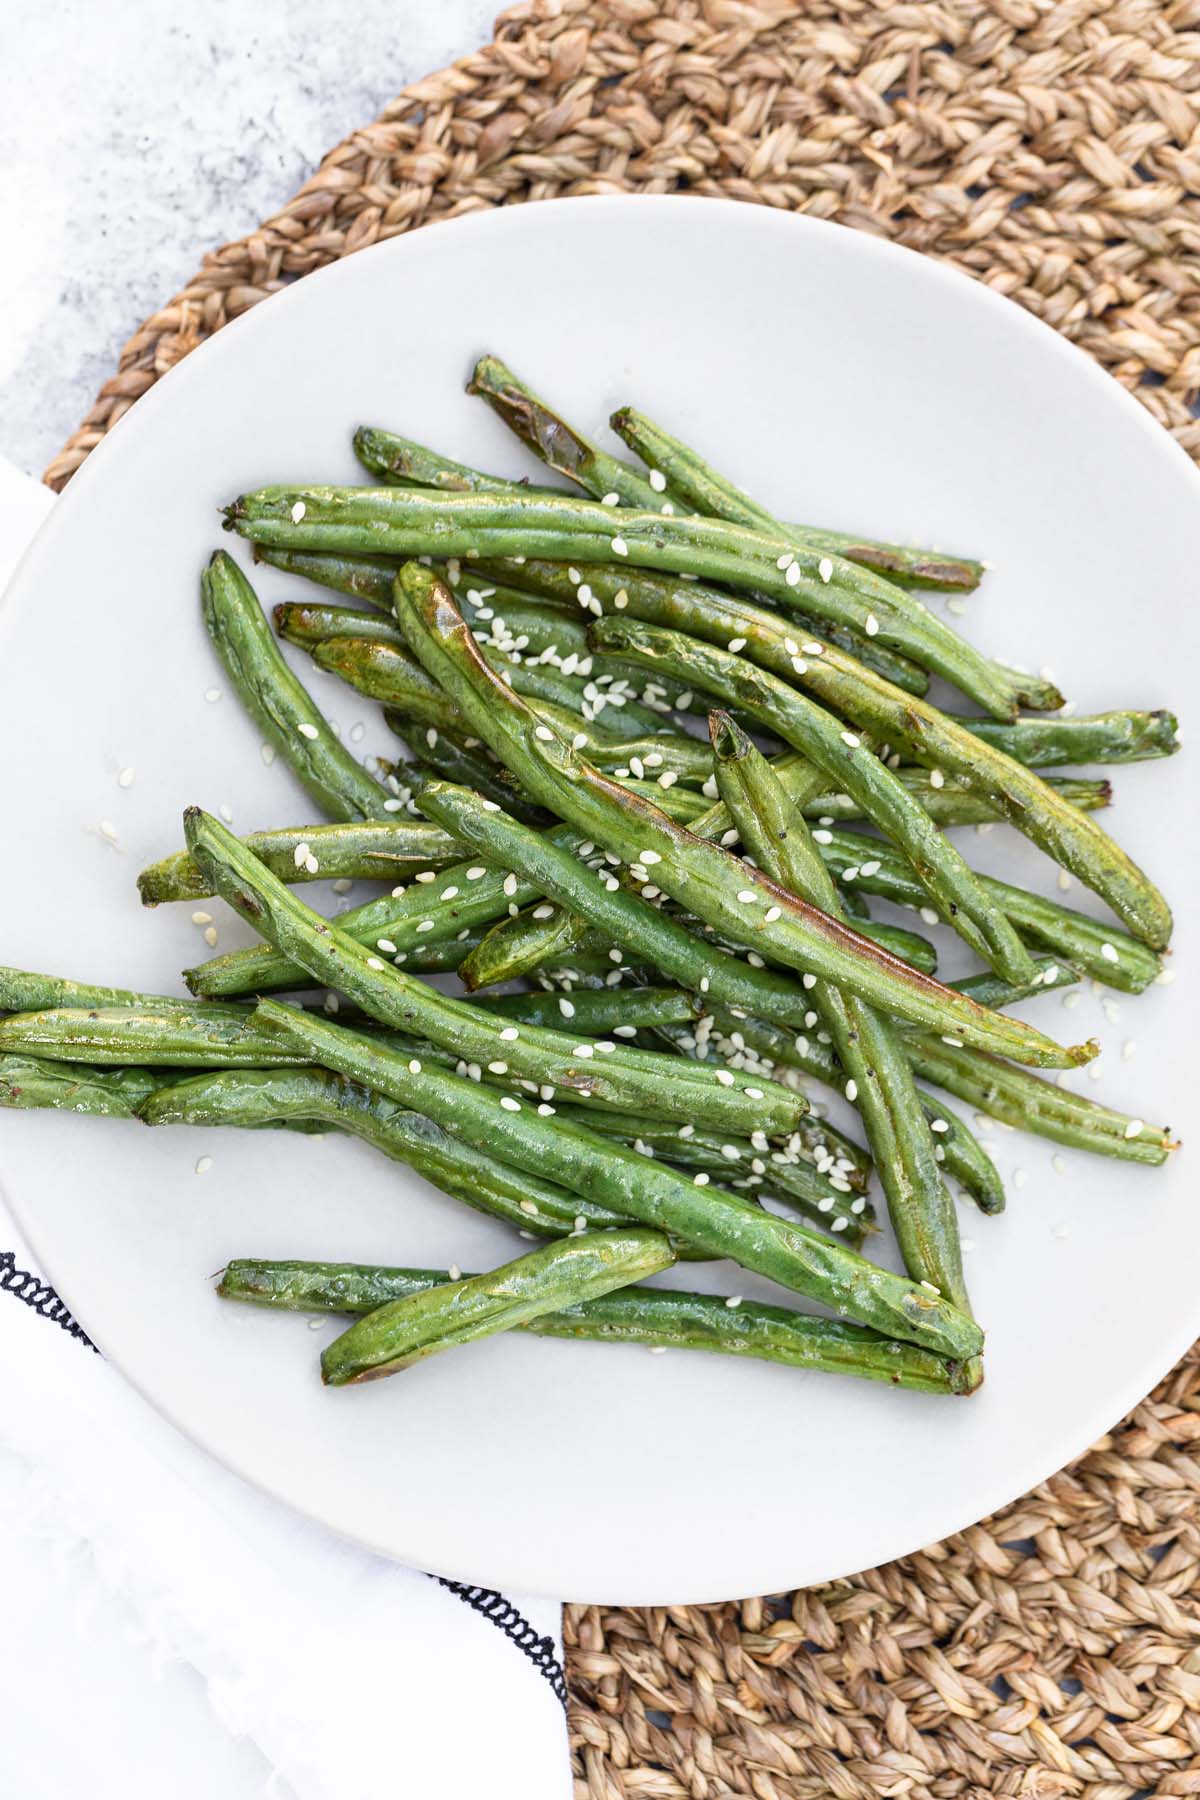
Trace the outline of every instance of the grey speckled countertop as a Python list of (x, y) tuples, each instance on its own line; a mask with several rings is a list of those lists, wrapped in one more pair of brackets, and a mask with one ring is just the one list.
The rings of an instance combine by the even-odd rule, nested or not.
[(7, 224), (0, 273), (0, 455), (37, 474), (76, 427), (133, 329), (192, 274), (205, 251), (248, 230), (292, 193), (327, 149), (379, 110), (401, 87), (490, 39), (495, 0), (356, 0), (351, 13), (318, 0), (209, 0), (199, 9), (176, 0), (126, 0), (120, 8), (85, 0), (4, 0), (4, 55), (0, 63), (0, 187)]

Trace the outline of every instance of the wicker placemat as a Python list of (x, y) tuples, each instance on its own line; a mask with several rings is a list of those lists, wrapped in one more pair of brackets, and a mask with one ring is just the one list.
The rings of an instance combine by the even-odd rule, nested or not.
[[(227, 321), (299, 275), (372, 242), (466, 210), (569, 193), (688, 190), (816, 213), (952, 260), (1080, 342), (1200, 458), (1200, 52), (1200, 0), (1084, 0), (798, 7), (773, 0), (535, 0), (502, 16), (492, 45), (406, 90), (380, 117), (335, 148), (297, 195), (257, 232), (208, 256), (196, 278), (133, 336), (87, 418), (45, 476), (61, 488), (103, 435), (160, 374)], [(733, 1793), (765, 1800), (930, 1796), (1200, 1794), (1200, 1437), (1200, 1360), (1194, 1352), (1137, 1412), (1078, 1465), (997, 1517), (924, 1553), (822, 1590), (708, 1608), (567, 1610), (578, 1794), (590, 1800), (704, 1800)], [(756, 1476), (770, 1480), (769, 1444)]]

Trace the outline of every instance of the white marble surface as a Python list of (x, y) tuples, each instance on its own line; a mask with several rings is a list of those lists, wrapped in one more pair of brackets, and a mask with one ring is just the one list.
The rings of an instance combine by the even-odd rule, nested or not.
[[(126, 0), (118, 7), (87, 0), (3, 0), (4, 51), (0, 61), (0, 204), (7, 222), (0, 271), (0, 455), (37, 474), (78, 423), (130, 332), (193, 271), (203, 250), (245, 232), (293, 192), (323, 152), (410, 80), (437, 69), (490, 37), (493, 0), (356, 0), (352, 12), (315, 0), (209, 0), (200, 8), (174, 0)], [(86, 1735), (95, 1756), (91, 1800), (139, 1800), (170, 1792), (178, 1800), (289, 1798), (252, 1742), (236, 1742), (217, 1723), (201, 1680), (185, 1665), (161, 1666), (120, 1594), (104, 1587), (84, 1548), (0, 1540), (0, 1688), (7, 1703), (0, 1752), (0, 1794), (19, 1790), (28, 1800), (57, 1799), (55, 1736), (65, 1729)], [(27, 1470), (0, 1457), (0, 1488), (26, 1481)]]
[(326, 151), (403, 87), (489, 39), (497, 0), (356, 0), (352, 8), (331, 7), (322, 0), (207, 0), (200, 8), (177, 0), (124, 0), (120, 7), (95, 0), (2, 0), (3, 53), (0, 57), (0, 207), (7, 222), (0, 266), (0, 454), (38, 474), (79, 422), (132, 330), (193, 273), (203, 251), (244, 233), (289, 196)]

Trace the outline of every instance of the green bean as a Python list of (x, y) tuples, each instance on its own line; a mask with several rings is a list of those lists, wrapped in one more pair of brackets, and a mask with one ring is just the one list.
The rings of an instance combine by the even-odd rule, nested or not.
[[(949, 1296), (962, 1310), (969, 1311), (954, 1202), (942, 1179), (932, 1132), (922, 1112), (902, 1040), (888, 1021), (860, 999), (826, 982), (813, 989), (814, 1009), (830, 1035), (845, 1077), (843, 1093), (861, 1111), (874, 1163), (881, 1176), (893, 1228), (908, 1274)], [(760, 752), (726, 714), (715, 712), (710, 722), (718, 785), (747, 849), (771, 876), (792, 892), (837, 917), (841, 910), (835, 886), (804, 823)]]
[(461, 731), (429, 726), (424, 728), (400, 712), (385, 707), (384, 721), (406, 750), (410, 759), (392, 765), (381, 763), (399, 777), (402, 773), (417, 786), (429, 777), (460, 782), (511, 811), (526, 823), (542, 826), (548, 822), (544, 810), (528, 803), (506, 770), (480, 741)]
[(95, 985), (7, 966), (0, 966), (0, 1013), (11, 1012), (25, 1013), (46, 1012), (62, 1008), (82, 1009), (112, 1007), (176, 1008), (188, 1012), (195, 1011), (191, 997), (172, 998), (147, 994), (134, 990)]
[[(318, 879), (397, 880), (421, 870), (443, 868), (462, 857), (462, 848), (438, 828), (420, 820), (409, 818), (383, 821), (309, 825), (248, 834), (241, 842), (282, 880), (293, 884)], [(137, 878), (142, 904), (151, 906), (170, 901), (193, 901), (210, 897), (213, 891), (187, 853), (179, 851), (145, 868)]]
[(612, 617), (593, 627), (594, 638), (619, 642), (625, 655), (642, 666), (661, 669), (734, 706), (805, 754), (858, 802), (864, 812), (902, 851), (932, 899), (973, 949), (1007, 978), (1016, 979), (1028, 972), (1029, 956), (1010, 923), (983, 891), (973, 873), (906, 786), (840, 720), (813, 703), (785, 681), (739, 656), (740, 639), (732, 652), (670, 630)]
[(8, 1053), (0, 1055), (0, 1107), (21, 1110), (52, 1109), (86, 1115), (135, 1119), (139, 1107), (166, 1079), (160, 1071), (131, 1067), (104, 1069), (83, 1067), (76, 1063)]
[(1023, 718), (1007, 723), (950, 715), (960, 727), (1031, 769), (1067, 765), (1129, 763), (1172, 755), (1179, 748), (1177, 716), (1167, 710), (1113, 711), (1094, 715), (1053, 718)]
[(673, 1060), (660, 1054), (617, 1048), (597, 1056), (593, 1045), (578, 1046), (571, 1036), (537, 1027), (505, 1027), (481, 1008), (444, 996), (373, 955), (340, 928), (321, 919), (242, 848), (235, 837), (209, 815), (193, 807), (184, 816), (189, 847), (227, 901), (277, 949), (385, 1025), (413, 1033), (465, 1061), (491, 1067), (501, 1061), (512, 1079), (551, 1087), (584, 1102), (661, 1117), (688, 1119), (700, 1103), (715, 1117), (753, 1129), (783, 1130), (805, 1109), (799, 1097), (784, 1089), (744, 1091), (746, 1083), (679, 1083)]
[(1061, 1144), (1125, 1160), (1161, 1165), (1174, 1145), (1167, 1127), (1154, 1127), (1139, 1119), (1080, 1097), (1002, 1061), (978, 1054), (967, 1057), (923, 1033), (906, 1034), (906, 1047), (914, 1069), (921, 1076), (992, 1117)]
[(978, 1327), (943, 1298), (871, 1264), (837, 1242), (731, 1194), (657, 1165), (618, 1143), (606, 1141), (579, 1124), (540, 1114), (530, 1102), (501, 1097), (474, 1083), (428, 1069), (411, 1070), (408, 1061), (378, 1042), (266, 1000), (256, 1014), (264, 1029), (276, 1029), (288, 1046), (408, 1105), (518, 1168), (528, 1168), (711, 1255), (732, 1258), (744, 1267), (817, 1300), (835, 1312), (949, 1355), (975, 1356), (982, 1342)]
[[(972, 1391), (974, 1364), (945, 1359), (861, 1327), (750, 1301), (730, 1309), (719, 1296), (632, 1287), (620, 1290), (559, 1313), (544, 1314), (520, 1327), (537, 1335), (706, 1351), (752, 1358), (793, 1367), (848, 1374), (922, 1392), (959, 1394)], [(345, 1264), (237, 1260), (229, 1263), (216, 1292), (223, 1298), (287, 1310), (368, 1313), (390, 1300), (439, 1285), (449, 1278), (445, 1272)]]
[(364, 468), (384, 481), (435, 489), (445, 493), (466, 492), (507, 494), (517, 487), (533, 492), (550, 490), (527, 489), (524, 484), (509, 478), (491, 476), (442, 456), (411, 440), (388, 431), (369, 427), (361, 427), (355, 432), (353, 443), (355, 454)]
[(618, 515), (602, 504), (566, 497), (447, 495), (412, 489), (273, 488), (242, 495), (225, 510), (229, 525), (252, 541), (283, 548), (438, 556), (476, 554), (482, 558), (520, 556), (579, 564), (610, 564), (615, 557), (631, 569), (650, 568), (720, 582), (746, 593), (767, 595), (777, 605), (859, 630), (946, 678), (995, 717), (1008, 720), (1016, 715), (1020, 679), (975, 652), (916, 597), (860, 566), (789, 542), (786, 535), (771, 535), (701, 517), (664, 517), (657, 511), (624, 508)]
[[(1001, 815), (984, 794), (964, 790), (957, 784), (931, 782), (931, 771), (912, 767), (900, 767), (893, 772), (938, 828), (995, 822)], [(1045, 782), (1066, 802), (1083, 810), (1098, 810), (1112, 803), (1112, 787), (1110, 781), (1048, 777)], [(804, 808), (804, 816), (811, 821), (826, 824), (849, 822), (865, 818), (864, 810), (851, 794), (830, 793), (819, 796)]]
[(204, 1073), (145, 1095), (138, 1114), (145, 1124), (256, 1128), (311, 1124), (355, 1135), (392, 1160), (408, 1166), (451, 1197), (479, 1211), (541, 1236), (563, 1236), (586, 1227), (601, 1228), (624, 1223), (620, 1215), (528, 1172), (521, 1172), (463, 1142), (428, 1118), (326, 1069), (309, 1066), (279, 1070), (242, 1070)]
[[(642, 460), (658, 468), (667, 480), (698, 512), (769, 531), (781, 529), (777, 518), (704, 462), (696, 453), (629, 406), (611, 415), (610, 426)], [(835, 553), (892, 578), (903, 577), (910, 585), (966, 593), (978, 586), (985, 566), (977, 560), (864, 539), (849, 534), (790, 523), (781, 528), (808, 546)]]
[(324, 1384), (339, 1387), (393, 1374), (430, 1355), (521, 1326), (538, 1317), (587, 1300), (661, 1271), (676, 1260), (665, 1237), (650, 1230), (627, 1229), (587, 1233), (541, 1247), (489, 1273), (454, 1280), (392, 1301), (360, 1319), (324, 1349), (320, 1360)]
[(657, 987), (624, 987), (619, 989), (558, 997), (542, 992), (527, 992), (494, 997), (480, 1002), (486, 1009), (509, 1020), (540, 1025), (560, 1026), (567, 1019), (573, 1031), (630, 1037), (636, 1029), (695, 1019), (698, 1009), (694, 997), (682, 990)]
[[(1123, 991), (1139, 993), (1157, 977), (1162, 967), (1159, 955), (1130, 936), (1050, 900), (994, 878), (981, 875), (981, 883), (1027, 940), (1053, 953), (1085, 973)], [(898, 903), (924, 908), (924, 898), (911, 872), (886, 845), (851, 832), (817, 831), (823, 856), (840, 882), (853, 881), (855, 887)]]
[(260, 1067), (294, 1063), (299, 1059), (280, 1050), (279, 1041), (261, 1033), (248, 1009), (211, 1004), (157, 1003), (148, 998), (139, 1004), (57, 1008), (9, 1015), (0, 1021), (0, 1055), (14, 1054), (101, 1065), (124, 1064), (166, 1067)]
[(640, 472), (594, 445), (543, 402), (497, 357), (485, 354), (477, 361), (467, 391), (483, 398), (516, 437), (553, 471), (573, 481), (598, 500), (611, 496), (607, 504), (657, 509), (663, 498)]
[(294, 574), (355, 600), (361, 600), (390, 613), (392, 584), (398, 564), (395, 559), (365, 555), (352, 556), (316, 554), (254, 545), (254, 561)]
[(318, 805), (333, 819), (348, 821), (385, 816), (389, 797), (337, 738), (300, 682), (282, 659), (252, 587), (234, 561), (224, 552), (215, 552), (201, 578), (203, 616), (207, 632), (241, 700), (274, 751), (281, 755)]
[(543, 901), (491, 926), (473, 955), (464, 961), (460, 973), (464, 985), (470, 993), (526, 976), (549, 963), (561, 962), (585, 941), (590, 931), (588, 923), (565, 908)]

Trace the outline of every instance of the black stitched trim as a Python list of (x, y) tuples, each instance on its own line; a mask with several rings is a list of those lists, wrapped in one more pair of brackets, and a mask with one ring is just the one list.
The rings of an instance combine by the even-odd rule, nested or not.
[(556, 1656), (553, 1638), (546, 1636), (539, 1636), (524, 1615), (506, 1598), (496, 1591), (463, 1583), (438, 1576), (437, 1581), (492, 1623), (527, 1656), (547, 1681), (563, 1707), (567, 1706), (567, 1693), (564, 1668)]
[(7, 1291), (96, 1352), (96, 1347), (68, 1310), (53, 1288), (28, 1271), (17, 1269), (13, 1252), (2, 1252), (0, 1256), (0, 1291)]

